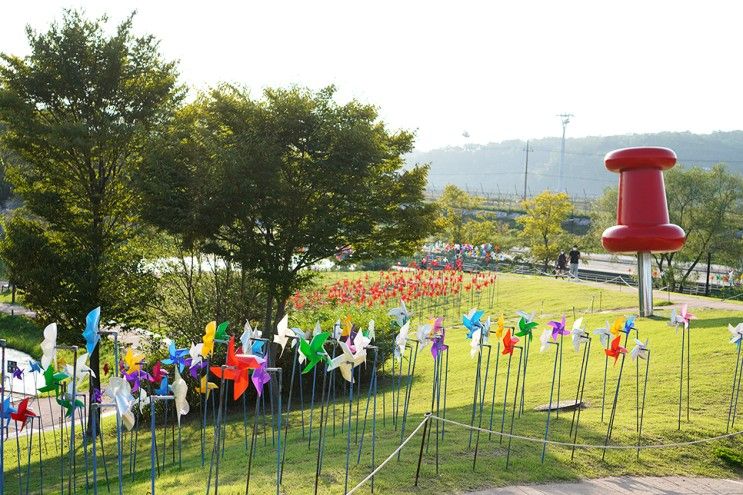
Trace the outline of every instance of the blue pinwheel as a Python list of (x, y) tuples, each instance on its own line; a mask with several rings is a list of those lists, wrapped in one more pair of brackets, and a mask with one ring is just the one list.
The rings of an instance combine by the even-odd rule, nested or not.
[(34, 360), (30, 360), (29, 364), (30, 366), (30, 372), (41, 372), (43, 371), (41, 366), (39, 362)]
[(6, 397), (2, 405), (2, 409), (0, 411), (0, 419), (5, 420), (5, 424), (4, 426), (6, 429), (9, 425), (11, 417), (11, 414), (16, 413), (17, 409), (13, 406), (9, 397)]
[(162, 379), (158, 388), (155, 390), (155, 394), (160, 396), (164, 396), (169, 394), (169, 390), (168, 377), (167, 375), (162, 378)]
[(464, 315), (462, 318), (463, 325), (468, 329), (467, 338), (471, 339), (475, 331), (479, 329), (480, 330), (484, 327), (480, 319), (484, 314), (484, 310), (480, 310), (472, 309), (468, 315)]
[(169, 357), (162, 360), (162, 363), (168, 365), (177, 365), (180, 373), (182, 373), (184, 368), (186, 365), (186, 359), (189, 354), (189, 349), (176, 349), (175, 342), (171, 341), (168, 348), (169, 353)]
[(92, 354), (100, 339), (99, 331), (100, 312), (101, 308), (97, 307), (89, 312), (86, 318), (86, 327), (82, 334), (86, 342), (86, 349), (88, 354)]
[(630, 331), (635, 329), (634, 326), (635, 316), (631, 316), (629, 317), (628, 317), (624, 324), (623, 330), (622, 330), (625, 334), (629, 334)]
[(261, 357), (265, 356), (265, 343), (267, 343), (263, 340), (256, 340), (252, 343), (251, 352), (254, 355), (261, 356)]

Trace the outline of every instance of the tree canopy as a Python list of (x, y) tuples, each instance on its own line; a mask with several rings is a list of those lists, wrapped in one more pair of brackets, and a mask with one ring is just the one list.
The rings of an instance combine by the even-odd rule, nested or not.
[(568, 217), (572, 210), (572, 205), (567, 194), (545, 191), (532, 198), (522, 202), (526, 212), (516, 220), (524, 226), (521, 235), (530, 248), (532, 258), (541, 261), (545, 270), (546, 270), (551, 261), (555, 261), (559, 253), (561, 241), (565, 247), (567, 233), (563, 229), (562, 224)]
[[(104, 319), (124, 324), (137, 322), (150, 295), (151, 281), (142, 266), (142, 224), (136, 216), (138, 197), (132, 186), (132, 174), (139, 165), (151, 133), (165, 123), (181, 97), (175, 63), (163, 60), (158, 50), (158, 42), (151, 36), (134, 36), (130, 16), (109, 35), (106, 18), (87, 20), (78, 12), (66, 11), (61, 22), (52, 24), (46, 33), (27, 32), (31, 52), (26, 58), (3, 53), (0, 65), (0, 123), (6, 128), (1, 140), (12, 154), (7, 163), (8, 178), (24, 205), (5, 222), (5, 236), (0, 247), (0, 254), (7, 263), (11, 281), (25, 292), (25, 303), (37, 312), (42, 321), (58, 321), (60, 341), (78, 344), (88, 310), (102, 305)], [(98, 372), (98, 350), (91, 356), (91, 367)]]
[(354, 260), (412, 252), (431, 229), (434, 208), (423, 200), (428, 167), (420, 165), (403, 171), (403, 155), (412, 149), (413, 135), (407, 131), (392, 132), (380, 121), (375, 107), (354, 101), (341, 105), (334, 101), (334, 87), (313, 91), (297, 87), (265, 90), (261, 98), (252, 98), (245, 89), (223, 85), (202, 95), (193, 103), (183, 108), (151, 149), (138, 177), (143, 197), (143, 216), (151, 223), (182, 238), (185, 243), (203, 240), (205, 249), (256, 271), (267, 287), (268, 301), (264, 320), (265, 330), (270, 330), (272, 321), (283, 316), (285, 300), (305, 281), (307, 266), (350, 249)]

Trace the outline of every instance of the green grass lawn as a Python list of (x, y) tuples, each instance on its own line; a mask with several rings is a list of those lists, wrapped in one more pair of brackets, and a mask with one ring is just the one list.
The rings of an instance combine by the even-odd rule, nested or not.
[[(544, 464), (540, 463), (541, 445), (518, 440), (513, 441), (510, 468), (505, 470), (505, 442), (482, 435), (477, 469), (472, 471), (473, 449), (468, 448), (469, 431), (447, 424), (445, 437), (440, 444), (440, 471), (436, 476), (433, 442), (424, 458), (420, 488), (412, 487), (421, 435), (404, 448), (400, 461), (392, 460), (374, 479), (377, 493), (456, 493), (484, 487), (616, 475), (687, 475), (739, 477), (743, 471), (714, 454), (722, 446), (734, 453), (743, 451), (743, 437), (685, 448), (643, 451), (638, 461), (635, 451), (609, 451), (602, 462), (600, 450), (577, 451), (572, 461), (570, 449), (549, 446)], [(667, 307), (657, 318), (639, 318), (636, 323), (642, 339), (650, 338), (651, 359), (642, 444), (680, 442), (724, 434), (736, 348), (728, 342), (727, 324), (743, 320), (741, 312), (689, 309), (699, 317), (692, 325), (691, 420), (677, 430), (680, 336), (666, 322)], [(591, 331), (618, 316), (625, 316), (636, 303), (636, 295), (628, 290), (599, 289), (561, 280), (513, 275), (500, 276), (497, 289), (478, 300), (492, 314), (505, 313), (510, 325), (515, 310), (536, 311), (540, 324), (531, 347), (526, 386), (526, 413), (515, 421), (514, 434), (542, 438), (547, 415), (532, 408), (548, 402), (555, 350), (540, 355), (538, 338), (548, 319), (558, 319), (564, 311), (571, 326), (573, 309)], [(476, 361), (470, 358), (470, 345), (449, 306), (447, 340), (450, 347), (447, 418), (469, 423)], [(204, 494), (209, 469), (201, 467), (196, 405), (183, 427), (183, 469), (169, 462), (156, 481), (159, 493)], [(298, 410), (291, 417), (282, 493), (304, 495), (312, 492), (317, 451), (316, 429), (310, 446), (302, 434)], [(597, 338), (593, 340), (584, 399), (591, 404), (581, 415), (579, 443), (602, 444), (607, 425), (601, 422), (601, 394), (605, 358)], [(225, 455), (220, 467), (220, 494), (244, 493), (247, 458), (244, 444), (242, 414), (240, 406), (229, 417)], [(341, 401), (336, 408), (336, 432), (332, 434), (332, 408), (319, 492), (325, 494), (343, 493), (346, 435), (341, 430)], [(614, 443), (632, 444), (636, 443), (636, 365), (627, 357), (624, 366), (614, 429)], [(408, 432), (417, 425), (429, 409), (433, 371), (429, 349), (418, 355), (408, 419)], [(377, 464), (387, 457), (401, 441), (391, 422), (391, 378), (387, 376), (380, 385), (376, 454)], [(274, 493), (275, 453), (269, 428), (265, 445), (262, 429), (251, 479), (251, 493)], [(139, 449), (134, 481), (127, 475), (124, 493), (146, 493), (149, 489), (149, 433), (145, 428), (139, 434)], [(575, 398), (580, 360), (566, 337), (564, 348), (561, 399)], [(352, 439), (350, 487), (370, 473), (370, 438), (368, 429), (361, 462), (356, 464), (355, 430)], [(7, 493), (15, 493), (18, 485), (14, 438), (5, 445)], [(507, 359), (500, 358), (494, 425), (500, 428)], [(59, 470), (48, 435), (49, 460), (44, 463), (45, 493), (51, 493)], [(553, 415), (551, 440), (567, 441), (572, 413), (562, 413), (558, 419)], [(106, 420), (106, 449), (109, 473), (115, 473), (113, 428), (110, 418)], [(608, 399), (610, 403), (620, 370), (620, 363), (608, 367)], [(496, 353), (492, 356), (484, 424), (488, 425)], [(84, 485), (82, 452), (77, 456), (79, 494)], [(31, 492), (39, 489), (38, 465), (32, 463)], [(509, 415), (516, 372), (514, 361), (509, 396)], [(126, 437), (125, 470), (127, 474), (130, 436)], [(212, 428), (208, 429), (207, 444), (211, 450)], [(384, 426), (382, 409), (383, 397), (386, 408)], [(470, 308), (470, 301), (464, 301), (462, 311)], [(361, 394), (366, 394), (367, 381), (363, 382)], [(315, 409), (315, 427), (319, 420), (319, 411)], [(735, 430), (743, 427), (742, 416)], [(368, 485), (360, 493), (369, 493)]]
[(39, 345), (43, 339), (43, 332), (32, 321), (27, 318), (20, 316), (11, 316), (0, 312), (0, 339), (5, 339), (7, 347), (13, 348), (37, 357), (40, 355), (41, 351)]

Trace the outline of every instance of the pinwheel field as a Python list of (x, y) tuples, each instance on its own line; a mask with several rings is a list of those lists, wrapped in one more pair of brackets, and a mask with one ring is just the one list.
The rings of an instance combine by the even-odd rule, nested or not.
[[(466, 273), (461, 283), (473, 291), (460, 299), (425, 296), (408, 304), (412, 319), (410, 340), (420, 324), (447, 313), (442, 323), (449, 348), (445, 418), (462, 424), (429, 420), (432, 434), (423, 451), (418, 489), (414, 484), (422, 437), (420, 429), (397, 457), (393, 457), (374, 477), (375, 493), (459, 493), (478, 488), (517, 483), (629, 474), (665, 475), (676, 474), (727, 477), (740, 475), (741, 466), (724, 453), (743, 451), (742, 437), (664, 449), (617, 450), (586, 449), (549, 445), (541, 462), (546, 414), (533, 408), (549, 403), (556, 354), (551, 346), (540, 354), (540, 335), (550, 321), (565, 317), (568, 330), (579, 317), (594, 342), (588, 358), (582, 410), (576, 444), (603, 445), (618, 376), (623, 367), (610, 446), (638, 444), (637, 404), (642, 398), (645, 364), (622, 355), (607, 360), (595, 331), (633, 314), (634, 292), (542, 277), (501, 274), (474, 290), (477, 279)], [(658, 309), (655, 317), (634, 319), (636, 333), (651, 351), (640, 446), (682, 443), (726, 434), (737, 347), (730, 344), (729, 324), (738, 325), (741, 311), (705, 309), (705, 298), (688, 305), (695, 316), (690, 325), (689, 421), (686, 417), (686, 394), (679, 430), (680, 344), (684, 330), (668, 325), (672, 309), (682, 306), (672, 303)], [(363, 426), (370, 376), (362, 374), (359, 400), (353, 395), (352, 418), (348, 417), (348, 397), (340, 393), (327, 407), (322, 472), (319, 476), (317, 494), (344, 494), (348, 438), (350, 442), (349, 490), (371, 473), (371, 419)], [(157, 421), (158, 449), (167, 435), (164, 460), (160, 450), (155, 485), (160, 493), (205, 494), (210, 473), (209, 457), (214, 441), (214, 423), (206, 424), (206, 464), (202, 466), (199, 406), (192, 404), (190, 414), (181, 418), (182, 451), (176, 452), (177, 423), (172, 416), (164, 426), (161, 416)], [(401, 431), (402, 406), (395, 425), (392, 420), (396, 378), (391, 371), (392, 355), (383, 367), (379, 362), (376, 427), (375, 466), (385, 460), (430, 412), (434, 369), (430, 344), (416, 356), (404, 436)], [(496, 322), (502, 313), (506, 330), (518, 325), (517, 310), (533, 313), (534, 326), (522, 414), (514, 414), (513, 434), (535, 440), (513, 439), (506, 469), (508, 438), (499, 438), (502, 425), (509, 431), (516, 384), (511, 381), (505, 416), (503, 410), (507, 356), (501, 355), (494, 408), (490, 409), (496, 353)], [(308, 390), (305, 386), (303, 416), (295, 396), (289, 420), (281, 494), (306, 494), (314, 492), (321, 410), (314, 406), (314, 430), (310, 441)], [(21, 482), (24, 492), (39, 493), (43, 471), (44, 493), (57, 493), (61, 468), (69, 471), (69, 457), (63, 467), (54, 451), (54, 434), (47, 430), (41, 467), (35, 447), (26, 475), (26, 437), (20, 437), (22, 457), (17, 455), (15, 437), (5, 445), (5, 493), (14, 493)], [(248, 400), (247, 424), (241, 403), (229, 396), (223, 452), (219, 467), (219, 493), (245, 493), (248, 457), (246, 445), (253, 429), (252, 398)], [(477, 463), (473, 472), (474, 442), (470, 428), (477, 357), (473, 357), (461, 315), (469, 312), (471, 302), (492, 319), (490, 334), (491, 355), (481, 426), (497, 433), (480, 432)], [(257, 449), (251, 463), (250, 492), (276, 493), (277, 441), (282, 436), (272, 431), (264, 413), (257, 423)], [(147, 493), (151, 488), (149, 420), (138, 431), (138, 457), (132, 474), (130, 468), (132, 433), (125, 434), (124, 493)], [(365, 313), (376, 316), (377, 339), (396, 339), (379, 330), (390, 322), (380, 320), (380, 307), (355, 300), (323, 304), (323, 313), (341, 321), (350, 313), (357, 328), (366, 328)], [(116, 493), (115, 420), (110, 414), (103, 419), (106, 461), (110, 487), (105, 483), (103, 459), (98, 459), (98, 493)], [(560, 401), (574, 401), (577, 395), (581, 353), (574, 351), (569, 335), (564, 338)], [(572, 411), (552, 412), (549, 440), (571, 443)], [(335, 274), (319, 282), (318, 291), (342, 281), (374, 280), (378, 273)], [(90, 476), (78, 437), (76, 493), (82, 493)], [(305, 325), (315, 315), (306, 303), (302, 309), (290, 308), (290, 326)], [(604, 368), (607, 362), (606, 418), (601, 421)], [(384, 301), (383, 315), (399, 301)], [(355, 493), (370, 493), (368, 482)], [(517, 380), (515, 360), (509, 378)], [(369, 357), (361, 367), (371, 367)], [(740, 420), (730, 431), (740, 430)], [(485, 346), (478, 351), (487, 357)], [(529, 338), (523, 335), (518, 346)]]

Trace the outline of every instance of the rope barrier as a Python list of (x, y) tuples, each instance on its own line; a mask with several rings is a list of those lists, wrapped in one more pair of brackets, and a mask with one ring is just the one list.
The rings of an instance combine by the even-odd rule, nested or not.
[(345, 494), (350, 495), (360, 488), (373, 477), (408, 443), (432, 416), (428, 413), (420, 423), (400, 445), (393, 451), (391, 455), (387, 458), (374, 470), (365, 478)]

